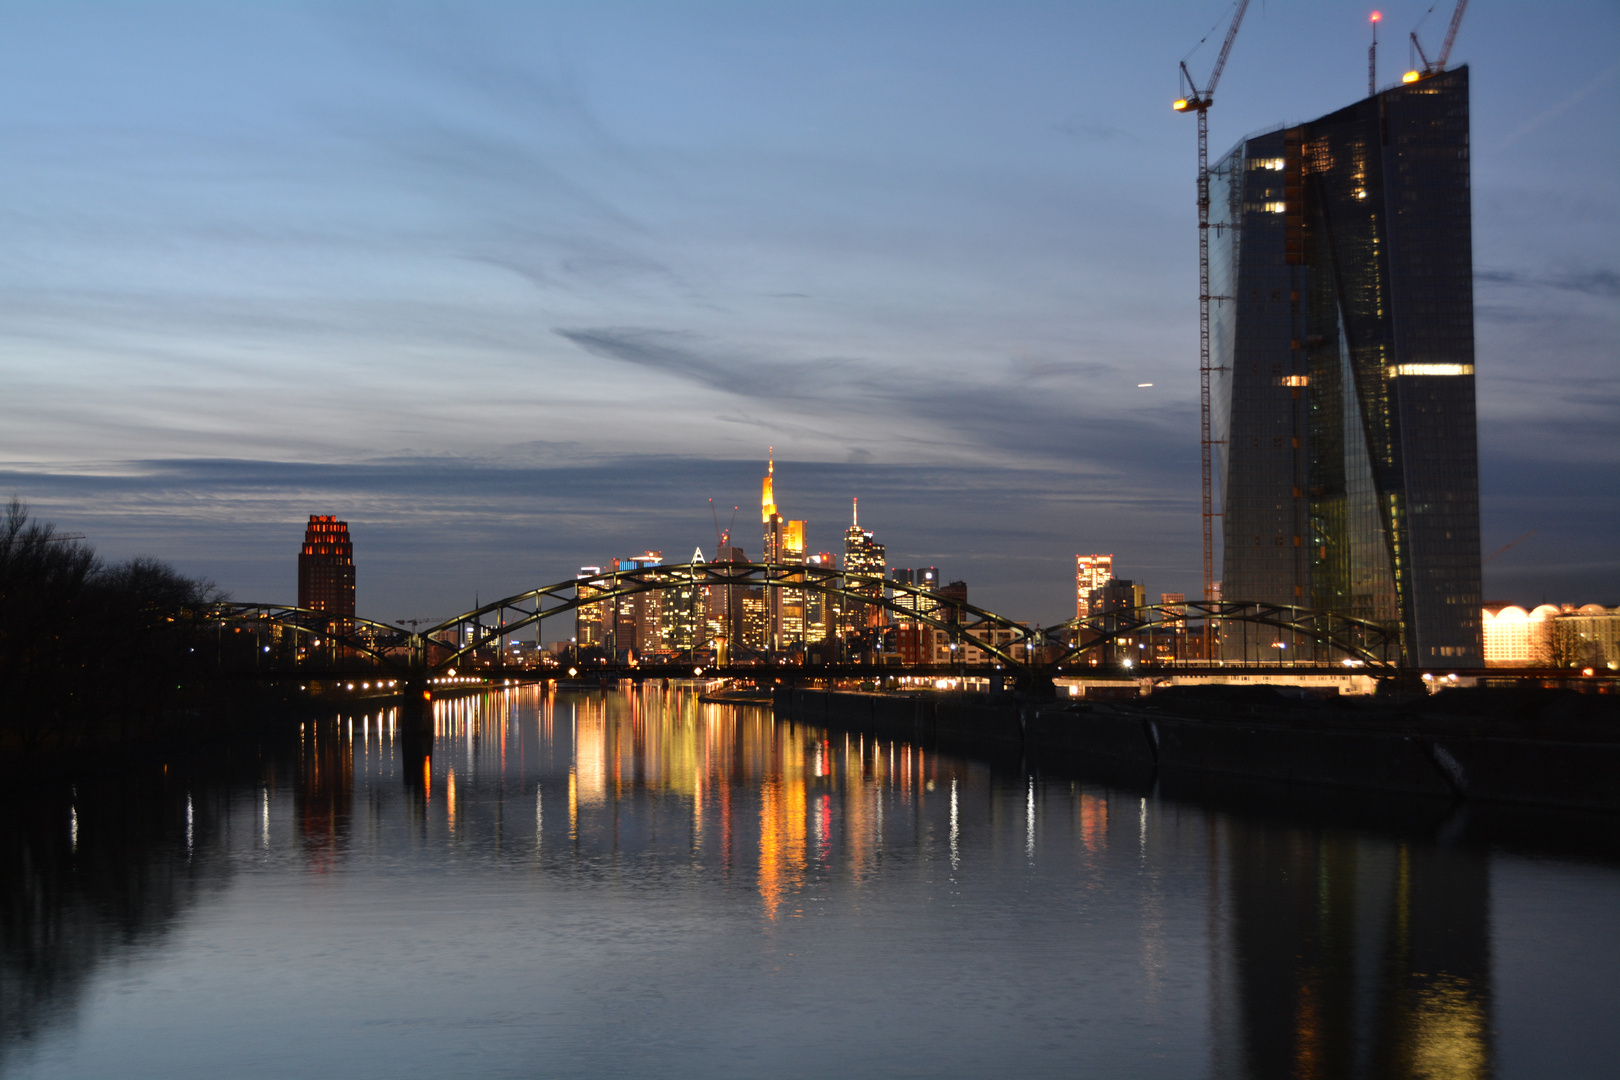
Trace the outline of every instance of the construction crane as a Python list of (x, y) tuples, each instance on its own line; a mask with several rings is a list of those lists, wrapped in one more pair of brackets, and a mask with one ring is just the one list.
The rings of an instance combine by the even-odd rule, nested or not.
[(712, 498), (708, 500), (711, 506), (711, 514), (713, 518), (717, 538), (716, 557), (719, 557), (719, 550), (728, 546), (735, 524), (736, 517), (739, 510), (739, 506), (734, 506), (731, 521), (727, 528), (722, 531), (718, 524), (717, 512)]
[(1521, 543), (1525, 540), (1536, 534), (1539, 530), (1535, 529), (1517, 538), (1482, 560), (1481, 566), (1489, 563), (1510, 549)]
[[(1172, 106), (1176, 111), (1196, 113), (1197, 119), (1197, 145), (1198, 167), (1197, 185), (1200, 277), (1200, 442), (1202, 497), (1203, 594), (1205, 601), (1214, 600), (1213, 538), (1213, 500), (1211, 406), (1209, 220), (1210, 209), (1207, 112), (1250, 0), (1238, 0), (1223, 43), (1207, 82), (1201, 89), (1193, 79), (1184, 60), (1180, 64), (1182, 95)], [(1209, 628), (1206, 620), (1205, 634), (1207, 655)]]
[[(1458, 0), (1450, 21), (1447, 32), (1440, 50), (1435, 60), (1431, 62), (1422, 47), (1415, 29), (1409, 34), (1411, 45), (1421, 63), (1421, 71), (1415, 67), (1403, 76), (1403, 82), (1415, 82), (1422, 78), (1434, 75), (1444, 71), (1451, 52), (1464, 14), (1468, 5), (1468, 0)], [(1433, 4), (1424, 17), (1433, 12)]]

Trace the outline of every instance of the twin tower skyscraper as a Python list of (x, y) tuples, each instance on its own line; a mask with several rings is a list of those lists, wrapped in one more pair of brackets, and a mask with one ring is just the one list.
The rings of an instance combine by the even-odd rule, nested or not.
[(1213, 401), (1223, 537), (1222, 596), (1309, 607), (1400, 626), (1408, 665), (1482, 667), (1479, 498), (1474, 366), (1468, 68), (1461, 67), (1416, 78), (1311, 122), (1246, 138), (1211, 170), (1211, 256)]

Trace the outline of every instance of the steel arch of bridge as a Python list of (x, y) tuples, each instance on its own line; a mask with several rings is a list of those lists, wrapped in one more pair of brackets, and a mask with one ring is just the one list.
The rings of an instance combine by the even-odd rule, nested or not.
[[(385, 652), (389, 648), (408, 644), (409, 634), (398, 627), (357, 616), (337, 615), (329, 611), (266, 603), (225, 601), (214, 604), (200, 612), (203, 622), (234, 623), (238, 628), (279, 630), (312, 642), (324, 640), (369, 656), (387, 666), (395, 662)], [(367, 638), (334, 628), (339, 626), (369, 629), (373, 633)]]
[[(689, 587), (777, 588), (814, 592), (886, 611), (945, 632), (953, 643), (975, 647), (1013, 671), (1045, 670), (1107, 646), (1118, 638), (1165, 626), (1170, 620), (1197, 619), (1218, 623), (1256, 625), (1316, 643), (1375, 669), (1397, 666), (1401, 654), (1399, 630), (1377, 623), (1307, 608), (1239, 601), (1195, 601), (1098, 613), (1045, 628), (1027, 626), (979, 607), (884, 577), (799, 565), (715, 562), (664, 565), (613, 571), (589, 578), (574, 578), (491, 602), (417, 632), (384, 623), (294, 607), (249, 603), (216, 605), (209, 617), (290, 628), (294, 633), (328, 639), (393, 667), (433, 671), (455, 666), (480, 650), (501, 647), (504, 636), (592, 604), (612, 603), (626, 596)], [(897, 593), (928, 602), (931, 613), (905, 605), (885, 594)], [(336, 621), (369, 631), (365, 637), (333, 632)], [(996, 644), (994, 631), (1004, 631), (1008, 644)], [(438, 639), (452, 633), (451, 643)]]
[[(498, 600), (416, 632), (358, 617), (335, 616), (330, 612), (252, 602), (217, 604), (207, 617), (263, 626), (281, 626), (307, 638), (321, 638), (370, 656), (387, 666), (433, 670), (453, 667), (479, 651), (500, 646), (504, 636), (593, 604), (616, 602), (626, 596), (686, 587), (764, 587), (818, 592), (890, 611), (947, 632), (954, 639), (979, 648), (1011, 667), (1024, 666), (1009, 649), (979, 639), (972, 631), (992, 628), (1013, 631), (1022, 640), (1032, 633), (1027, 627), (970, 604), (948, 601), (925, 589), (873, 575), (840, 572), (809, 566), (731, 562), (676, 564), (607, 572), (596, 577), (570, 579)], [(952, 623), (907, 607), (884, 595), (884, 589), (925, 598), (971, 622)], [(332, 624), (346, 622), (370, 631), (368, 638), (333, 631)], [(405, 653), (406, 663), (398, 664), (398, 654)], [(448, 632), (454, 642), (440, 640)], [(474, 628), (469, 641), (466, 628)]]
[[(927, 589), (870, 575), (799, 565), (716, 562), (665, 565), (607, 572), (591, 578), (573, 579), (512, 596), (461, 614), (423, 632), (427, 636), (452, 631), (461, 640), (469, 623), (475, 627), (472, 641), (459, 647), (434, 666), (450, 666), (466, 656), (499, 643), (501, 636), (584, 607), (638, 594), (688, 587), (757, 587), (805, 591), (843, 598), (851, 603), (883, 609), (946, 632), (955, 640), (977, 647), (1012, 667), (1024, 666), (1011, 651), (976, 638), (972, 631), (991, 629), (1013, 630), (1022, 639), (1033, 633), (1027, 627), (975, 605), (948, 600)], [(950, 610), (965, 622), (953, 622), (907, 607), (885, 595), (886, 590), (926, 599), (941, 613)], [(485, 616), (494, 616), (501, 624), (486, 634), (480, 634)], [(504, 621), (507, 611), (518, 614), (516, 621)], [(434, 642), (435, 647), (450, 648), (446, 643)]]
[(1105, 648), (1117, 639), (1180, 622), (1199, 620), (1220, 625), (1254, 625), (1315, 643), (1374, 669), (1399, 667), (1403, 651), (1399, 627), (1315, 609), (1250, 601), (1192, 601), (1175, 604), (1159, 604), (1093, 614), (1051, 627), (1044, 632), (1047, 644), (1056, 650), (1052, 663), (1061, 664), (1079, 655)]

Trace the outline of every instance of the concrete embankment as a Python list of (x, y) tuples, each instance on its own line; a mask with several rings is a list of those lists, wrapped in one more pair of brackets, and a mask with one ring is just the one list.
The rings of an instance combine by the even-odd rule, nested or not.
[(1248, 697), (1178, 695), (1136, 704), (1031, 703), (1011, 697), (860, 693), (783, 687), (774, 701), (776, 715), (796, 721), (905, 741), (953, 753), (1020, 759), (1033, 768), (1102, 770), (1138, 782), (1193, 773), (1404, 795), (1614, 811), (1620, 807), (1620, 726), (1600, 721), (1561, 725), (1532, 718), (1473, 717), (1415, 712), (1413, 706), (1363, 703), (1332, 708), (1316, 703)]

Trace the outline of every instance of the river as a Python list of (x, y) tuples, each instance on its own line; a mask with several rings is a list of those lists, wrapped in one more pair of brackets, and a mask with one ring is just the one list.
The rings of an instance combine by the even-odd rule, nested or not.
[(1089, 778), (1047, 775), (774, 720), (766, 708), (702, 704), (689, 688), (574, 693), (527, 688), (436, 702), (433, 739), (405, 739), (392, 709), (327, 714), (262, 749), (207, 764), (132, 759), (125, 777), (88, 780), (15, 806), (0, 829), (5, 953), (0, 958), (0, 1074), (6, 1077), (889, 1076), (1286, 1077), (1600, 1077), (1620, 1069), (1620, 870), (1609, 820), (1526, 815), (1532, 826), (1492, 836), (1447, 811), (1436, 819), (1255, 810)]

